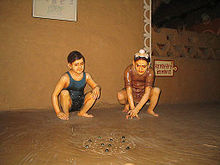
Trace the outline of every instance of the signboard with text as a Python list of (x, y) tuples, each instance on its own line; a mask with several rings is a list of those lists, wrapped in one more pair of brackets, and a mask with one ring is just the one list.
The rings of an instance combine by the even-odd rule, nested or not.
[(174, 71), (175, 73), (178, 69), (177, 66), (174, 66), (174, 60), (156, 60), (155, 58), (154, 62), (154, 66), (155, 76), (160, 77), (170, 77), (174, 76)]

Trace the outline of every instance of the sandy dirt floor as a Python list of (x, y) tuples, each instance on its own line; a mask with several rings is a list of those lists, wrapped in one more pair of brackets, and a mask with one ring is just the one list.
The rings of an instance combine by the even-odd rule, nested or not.
[(146, 107), (143, 108), (139, 115), (141, 119), (125, 120), (125, 114), (120, 110), (124, 107), (118, 105), (101, 108), (94, 107), (90, 112), (96, 117), (92, 118), (82, 118), (77, 116), (75, 112), (71, 113), (70, 121), (63, 121), (57, 118), (53, 110), (27, 110), (5, 111), (0, 111), (0, 164), (3, 165), (126, 165), (220, 165), (220, 104), (201, 104), (199, 105), (163, 105), (157, 106), (156, 111), (160, 115), (159, 118), (152, 117), (146, 114)]

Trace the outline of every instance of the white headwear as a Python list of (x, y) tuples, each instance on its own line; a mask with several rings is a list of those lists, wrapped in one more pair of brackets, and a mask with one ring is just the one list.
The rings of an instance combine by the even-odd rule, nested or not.
[(144, 49), (140, 49), (138, 53), (135, 54), (136, 59), (138, 57), (143, 57), (147, 59), (149, 58), (149, 53), (148, 55)]

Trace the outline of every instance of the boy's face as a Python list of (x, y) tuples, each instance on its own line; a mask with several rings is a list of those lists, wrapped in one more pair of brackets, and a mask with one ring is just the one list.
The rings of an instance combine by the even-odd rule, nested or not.
[(75, 72), (79, 74), (83, 72), (84, 70), (84, 62), (82, 57), (81, 59), (77, 60), (75, 60), (72, 64), (68, 64), (71, 69)]
[(133, 61), (133, 66), (134, 64), (135, 69), (139, 75), (141, 75), (145, 73), (147, 69), (148, 65), (147, 61), (145, 60), (139, 59), (141, 60), (135, 61), (137, 62)]

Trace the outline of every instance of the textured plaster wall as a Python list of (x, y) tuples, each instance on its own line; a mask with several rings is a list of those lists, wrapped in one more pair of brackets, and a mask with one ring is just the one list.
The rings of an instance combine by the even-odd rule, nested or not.
[[(66, 57), (70, 51), (77, 50), (84, 54), (86, 61), (86, 71), (90, 73), (94, 79), (102, 86), (102, 96), (98, 104), (105, 103), (117, 103), (116, 94), (123, 86), (123, 72), (127, 65), (131, 63), (134, 53), (143, 46), (143, 4), (142, 0), (78, 0), (78, 22), (72, 22), (35, 18), (32, 17), (32, 0), (26, 0), (19, 1), (15, 0), (1, 0), (0, 5), (0, 110), (15, 109), (46, 108), (51, 108), (51, 94), (59, 78), (67, 69)], [(209, 102), (220, 100), (219, 89), (216, 89), (219, 82), (219, 61), (209, 60), (177, 59), (176, 62), (179, 69), (173, 78), (157, 78), (155, 84), (162, 89), (160, 103), (172, 103)]]
[(51, 94), (59, 78), (67, 70), (67, 66), (66, 58), (70, 51), (77, 50), (81, 52), (86, 58), (86, 71), (90, 73), (94, 79), (102, 86), (102, 99), (98, 102), (117, 103), (116, 94), (123, 84), (121, 76), (124, 69), (130, 62), (132, 58), (132, 54), (142, 47), (143, 19), (142, 0), (78, 0), (78, 22), (72, 22), (35, 18), (32, 17), (32, 0), (24, 0), (20, 1), (14, 0), (0, 0), (0, 84), (0, 109), (39, 108), (51, 108)]

